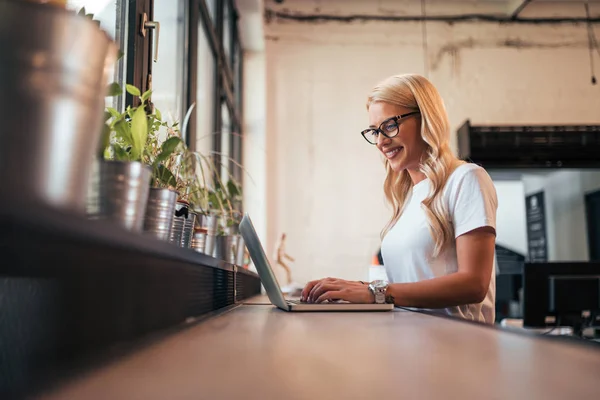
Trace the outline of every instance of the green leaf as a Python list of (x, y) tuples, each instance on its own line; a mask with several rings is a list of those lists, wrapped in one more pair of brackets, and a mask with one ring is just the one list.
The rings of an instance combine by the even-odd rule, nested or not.
[(158, 121), (162, 121), (162, 115), (159, 109), (157, 108), (155, 108), (155, 112), (156, 118)]
[(142, 94), (141, 98), (142, 102), (146, 102), (150, 97), (152, 93), (152, 91), (151, 89)]
[[(110, 127), (106, 124), (104, 124), (102, 130), (100, 143), (99, 152), (98, 154), (100, 158), (103, 158), (104, 153), (107, 148), (109, 147), (110, 141), (110, 135), (111, 131)], [(109, 113), (104, 113), (107, 114)]]
[(177, 180), (168, 168), (161, 164), (156, 168), (154, 170), (156, 180), (166, 187), (175, 187), (177, 183)]
[(79, 10), (78, 15), (83, 16), (87, 15), (86, 14), (86, 11), (85, 6), (83, 7)]
[(155, 163), (160, 163), (168, 159), (182, 141), (179, 137), (171, 137), (165, 141), (162, 145), (160, 154), (156, 157)]
[(133, 114), (131, 124), (132, 144), (131, 155), (133, 160), (137, 161), (141, 157), (142, 153), (148, 134), (147, 119), (145, 111), (143, 107), (138, 107)]
[(127, 92), (133, 96), (141, 96), (141, 94), (140, 90), (136, 87), (132, 85), (128, 84), (126, 84), (126, 88)]
[(122, 93), (122, 89), (118, 83), (114, 82), (107, 87), (107, 97), (117, 96), (121, 94)]
[(124, 53), (123, 51), (119, 49), (118, 53), (117, 54), (117, 60), (120, 60), (122, 57), (123, 59)]
[(121, 118), (121, 114), (115, 109), (111, 107), (107, 107), (106, 110), (110, 115), (112, 117), (116, 119), (117, 119)]
[(234, 198), (240, 195), (240, 191), (238, 186), (234, 181), (230, 179), (227, 183), (227, 188), (230, 198)]
[(132, 135), (131, 128), (125, 120), (121, 119), (115, 123), (114, 128), (118, 138), (122, 139), (123, 142), (127, 145), (133, 145), (133, 139)]
[(129, 161), (130, 159), (130, 154), (124, 149), (120, 146), (116, 144), (112, 145), (115, 157), (115, 160), (122, 161)]

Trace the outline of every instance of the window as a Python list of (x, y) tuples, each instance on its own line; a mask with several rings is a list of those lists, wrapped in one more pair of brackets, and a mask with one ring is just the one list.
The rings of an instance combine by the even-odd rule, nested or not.
[[(212, 126), (210, 150), (215, 164), (220, 166), (219, 171), (222, 178), (233, 176), (241, 183), (243, 176), (239, 167), (242, 163), (242, 139), (243, 135), (241, 121), (242, 114), (241, 103), (241, 67), (242, 51), (239, 41), (237, 25), (237, 11), (233, 0), (214, 1), (210, 0), (199, 0), (200, 11), (199, 15), (203, 30), (198, 39), (198, 56), (210, 50), (211, 58), (198, 59), (198, 91), (197, 96), (199, 108), (203, 100), (211, 99), (212, 118), (206, 118), (205, 110), (199, 109), (197, 113), (198, 132), (196, 143), (199, 147), (206, 148), (206, 142), (201, 138), (206, 137), (202, 132), (207, 130), (207, 126)], [(212, 70), (206, 70), (202, 71), (200, 66), (205, 60), (212, 60)], [(213, 87), (206, 83), (211, 73), (213, 77)], [(204, 47), (203, 39), (208, 44), (208, 48)]]
[[(186, 90), (184, 77), (187, 63), (186, 38), (186, 31), (185, 4), (187, 0), (154, 0), (154, 20), (160, 24), (160, 32), (158, 36), (158, 57), (153, 54), (152, 83), (152, 101), (155, 107), (161, 111), (163, 118), (170, 122), (178, 121), (182, 122), (186, 112), (183, 108)], [(156, 50), (153, 43), (153, 52)]]
[[(67, 8), (78, 12), (85, 8), (85, 13), (93, 15), (94, 19), (100, 22), (100, 25), (117, 44), (121, 52), (125, 53), (127, 48), (128, 12), (127, 1), (123, 0), (67, 0)], [(113, 81), (124, 87), (125, 81), (125, 72), (127, 67), (126, 63), (127, 57), (121, 57), (114, 67)], [(123, 96), (117, 96), (106, 98), (106, 105), (120, 110), (124, 109), (123, 100)]]
[(197, 83), (195, 115), (196, 115), (196, 150), (205, 155), (209, 155), (212, 149), (214, 117), (213, 106), (215, 99), (215, 56), (211, 48), (203, 27), (199, 26), (197, 61)]

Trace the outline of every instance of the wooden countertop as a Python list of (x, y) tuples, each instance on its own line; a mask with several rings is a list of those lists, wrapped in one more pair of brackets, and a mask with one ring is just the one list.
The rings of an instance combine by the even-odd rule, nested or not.
[(524, 335), (449, 319), (401, 310), (381, 313), (287, 313), (271, 306), (254, 304), (241, 306), (172, 335), (120, 360), (99, 369), (41, 398), (51, 399), (351, 399), (403, 398), (408, 399), (600, 399), (600, 347), (558, 339)]

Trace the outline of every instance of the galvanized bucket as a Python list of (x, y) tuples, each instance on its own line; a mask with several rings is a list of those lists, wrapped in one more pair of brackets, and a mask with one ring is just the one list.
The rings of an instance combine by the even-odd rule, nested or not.
[(166, 241), (169, 240), (171, 234), (173, 219), (177, 197), (177, 192), (172, 190), (161, 188), (150, 188), (148, 198), (144, 223), (144, 232), (160, 240)]
[(215, 237), (215, 246), (214, 257), (220, 260), (222, 260), (228, 263), (232, 263), (235, 261), (233, 255), (233, 235), (219, 235)]
[(238, 235), (234, 236), (236, 237), (235, 250), (235, 259), (234, 264), (238, 266), (243, 266), (244, 262), (245, 248), (245, 244), (244, 240), (242, 236), (238, 234)]
[(148, 197), (151, 174), (151, 168), (139, 162), (126, 162), (102, 160), (99, 164), (98, 174), (94, 174), (88, 205), (88, 215), (90, 219), (104, 219), (112, 221), (130, 231), (141, 232), (143, 227)]
[(201, 227), (206, 229), (206, 236), (205, 240), (204, 253), (213, 257), (215, 249), (215, 237), (217, 232), (218, 216), (214, 214), (210, 214), (208, 215), (199, 215), (200, 220), (199, 224)]
[(184, 224), (181, 241), (181, 247), (186, 248), (192, 248), (192, 242), (197, 215), (195, 212), (189, 211), (187, 217), (184, 222)]
[(207, 235), (206, 231), (202, 229), (196, 229), (195, 228), (194, 233), (192, 240), (192, 249), (196, 251), (201, 253), (205, 253), (205, 247)]
[(171, 233), (168, 241), (178, 246), (181, 246), (183, 232), (186, 218), (189, 212), (189, 207), (187, 203), (178, 201), (177, 200), (174, 213), (172, 216), (172, 228)]
[(26, 1), (2, 0), (0, 4), (0, 47), (1, 51), (0, 74), (0, 173), (0, 197), (29, 200), (65, 209), (83, 215), (86, 210), (86, 196), (93, 163), (100, 138), (107, 82), (116, 60), (118, 46), (92, 20), (60, 8)]

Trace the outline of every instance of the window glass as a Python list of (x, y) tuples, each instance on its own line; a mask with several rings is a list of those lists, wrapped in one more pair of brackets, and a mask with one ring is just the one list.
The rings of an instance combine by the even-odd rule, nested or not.
[[(187, 61), (187, 55), (185, 51), (185, 4), (184, 0), (154, 0), (154, 21), (160, 22), (160, 28), (158, 52), (158, 60), (153, 63), (152, 72), (152, 103), (161, 111), (163, 118), (169, 122), (182, 121), (187, 110), (182, 110), (185, 91), (184, 86), (184, 74)], [(155, 51), (155, 41), (151, 50)]]
[(209, 155), (213, 145), (214, 134), (213, 129), (214, 101), (214, 93), (215, 87), (214, 83), (215, 59), (210, 47), (203, 27), (200, 24), (198, 35), (197, 82), (196, 116), (197, 120), (196, 129), (196, 150), (205, 155)]
[(225, 1), (225, 3), (223, 6), (224, 10), (223, 31), (223, 46), (226, 57), (225, 57), (227, 61), (230, 65), (231, 43), (231, 32), (232, 22), (231, 24), (232, 13), (230, 9), (230, 1)]
[(209, 13), (210, 16), (213, 22), (213, 24), (216, 20), (216, 3), (214, 3), (218, 0), (204, 0), (207, 6)]
[[(122, 54), (126, 54), (126, 39), (128, 26), (127, 9), (127, 1), (123, 0), (67, 0), (67, 8), (79, 12), (85, 7), (85, 14), (93, 14), (93, 19), (99, 21), (101, 26), (116, 43)], [(114, 70), (112, 82), (117, 82), (123, 89), (125, 85), (124, 79), (126, 67), (126, 61), (124, 57), (121, 57), (114, 66)], [(122, 111), (124, 102), (123, 96), (106, 97), (106, 105)]]
[(222, 110), (221, 112), (222, 116), (221, 141), (221, 176), (224, 182), (227, 181), (229, 176), (233, 174), (233, 171), (229, 171), (230, 159), (231, 155), (230, 152), (231, 130), (231, 120), (229, 110), (225, 102), (221, 104)]

